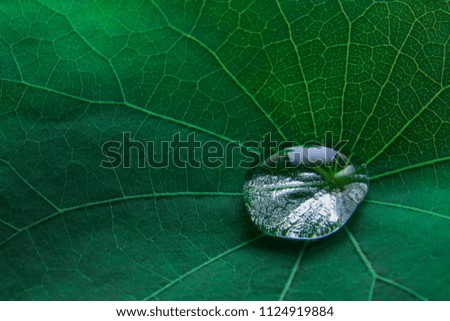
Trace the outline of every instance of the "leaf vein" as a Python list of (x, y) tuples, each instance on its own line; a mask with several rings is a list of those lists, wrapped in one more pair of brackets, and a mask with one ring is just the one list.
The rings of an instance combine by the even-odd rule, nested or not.
[(7, 161), (0, 159), (0, 161), (10, 168), (19, 179), (24, 183), (34, 192), (40, 197), (44, 200), (55, 209), (60, 212), (60, 208), (53, 203), (50, 199), (43, 194), (35, 187), (25, 178)]
[(426, 298), (415, 291), (391, 279), (379, 275), (374, 268), (372, 264), (365, 254), (360, 245), (348, 227), (344, 225), (344, 230), (349, 239), (358, 255), (366, 267), (368, 271), (372, 278), (371, 284), (369, 288), (369, 300), (373, 299), (373, 294), (376, 281), (377, 280), (387, 283), (402, 290), (407, 293), (421, 300), (428, 300)]
[(391, 207), (412, 211), (420, 213), (422, 213), (436, 217), (441, 218), (448, 220), (450, 220), (450, 217), (440, 213), (435, 212), (430, 210), (426, 210), (411, 206), (400, 204), (391, 203), (391, 202), (380, 201), (368, 199), (369, 200), (365, 200), (365, 202), (373, 204), (381, 205)]
[(370, 177), (370, 180), (374, 180), (401, 173), (401, 172), (417, 168), (422, 167), (429, 165), (434, 165), (434, 164), (450, 160), (450, 156), (448, 157), (439, 158), (437, 159), (423, 162), (412, 165), (411, 165), (397, 169), (392, 170), (387, 172), (378, 174)]
[(176, 284), (182, 281), (189, 276), (205, 267), (214, 262), (224, 257), (229, 254), (238, 250), (256, 241), (264, 236), (264, 233), (257, 236), (239, 244), (211, 258), (199, 265), (198, 265), (192, 269), (176, 278), (148, 296), (142, 299), (144, 301), (150, 300), (162, 293)]
[(196, 130), (229, 142), (237, 144), (241, 147), (258, 154), (261, 154), (257, 149), (252, 148), (245, 145), (239, 141), (228, 137), (197, 125), (184, 121), (161, 114), (148, 110), (128, 102), (114, 101), (97, 101), (74, 95), (63, 92), (57, 90), (26, 82), (27, 81), (17, 81), (8, 79), (0, 78), (0, 81), (4, 81), (23, 85), (52, 93), (83, 102), (90, 104), (109, 105), (122, 105), (146, 114), (153, 117), (162, 119), (191, 129)]
[(289, 39), (293, 47), (296, 54), (297, 62), (306, 88), (306, 92), (308, 103), (312, 120), (313, 128), (315, 137), (319, 136), (318, 135), (317, 132), (317, 128), (315, 118), (315, 116), (311, 101), (309, 85), (305, 75), (299, 52), (296, 44), (293, 38), (292, 33), (291, 26), (283, 10), (279, 1), (280, 0), (275, 0), (280, 13), (287, 27), (289, 35)]
[(402, 51), (404, 46), (411, 35), (413, 29), (416, 23), (420, 17), (416, 19), (411, 25), (399, 49), (398, 50), (385, 81), (381, 86), (380, 90), (369, 114), (366, 118), (359, 132), (356, 137), (356, 139), (351, 149), (353, 151), (359, 140), (369, 120), (373, 116), (379, 101), (382, 93), (390, 80), (396, 65), (399, 57)]
[(83, 36), (81, 32), (80, 33), (69, 17), (65, 14), (43, 3), (39, 0), (35, 0), (43, 6), (47, 7), (49, 9), (65, 18), (73, 30), (88, 47), (96, 54), (106, 61), (110, 67), (113, 73), (119, 87), (123, 101), (124, 102), (126, 102), (126, 97), (121, 81), (119, 77), (116, 69), (112, 63), (111, 59), (106, 56), (94, 46), (92, 44), (87, 38)]
[(403, 133), (414, 120), (422, 114), (422, 112), (426, 110), (434, 101), (439, 95), (447, 89), (450, 88), (450, 85), (447, 86), (442, 88), (424, 105), (418, 113), (409, 120), (406, 123), (400, 130), (397, 134), (392, 137), (390, 141), (386, 144), (374, 155), (366, 161), (366, 165), (370, 164), (372, 162), (380, 155)]
[(283, 301), (285, 298), (291, 286), (296, 274), (297, 274), (299, 267), (305, 252), (308, 242), (305, 242), (302, 247), (296, 259), (288, 277), (283, 289), (279, 297), (278, 301)]
[(344, 112), (345, 94), (347, 89), (348, 81), (348, 71), (350, 47), (351, 43), (352, 24), (343, 7), (341, 0), (338, 0), (339, 5), (341, 10), (345, 17), (348, 23), (348, 33), (347, 44), (345, 64), (344, 77), (344, 83), (341, 96), (341, 111), (340, 120), (341, 124), (340, 129), (339, 140), (342, 140), (343, 133), (344, 127)]
[(242, 193), (234, 192), (169, 192), (165, 193), (161, 193), (145, 194), (122, 197), (115, 198), (94, 202), (87, 203), (75, 206), (60, 209), (41, 219), (20, 229), (5, 240), (0, 243), (0, 248), (7, 243), (25, 231), (27, 231), (39, 225), (63, 214), (69, 212), (82, 209), (98, 206), (105, 205), (109, 205), (120, 202), (133, 200), (153, 198), (157, 198), (187, 196), (195, 197), (196, 196), (242, 196)]
[(257, 107), (264, 115), (274, 127), (283, 140), (287, 140), (286, 136), (281, 129), (275, 122), (271, 116), (261, 105), (257, 100), (254, 95), (250, 93), (250, 92), (225, 65), (219, 57), (216, 52), (209, 47), (201, 40), (187, 33), (181, 29), (172, 24), (167, 15), (166, 15), (155, 1), (151, 0), (151, 2), (156, 9), (160, 12), (167, 24), (170, 28), (197, 44), (211, 54), (211, 55), (225, 72), (236, 84), (253, 102)]

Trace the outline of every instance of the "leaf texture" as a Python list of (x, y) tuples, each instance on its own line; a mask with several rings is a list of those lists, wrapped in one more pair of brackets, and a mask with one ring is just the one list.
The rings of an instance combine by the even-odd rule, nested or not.
[[(0, 5), (0, 269), (0, 300), (450, 300), (450, 232), (449, 105), (450, 95), (449, 7), (447, 1), (279, 1), (164, 1), (152, 0), (102, 1), (3, 0)], [(241, 196), (245, 170), (241, 168), (132, 168), (101, 169), (101, 145), (108, 140), (120, 139), (125, 131), (137, 140), (170, 141), (175, 133), (221, 144), (261, 139), (269, 131), (277, 141), (292, 140), (299, 144), (314, 139), (322, 140), (329, 131), (335, 140), (349, 140), (346, 151), (366, 163), (371, 178), (369, 195), (344, 230), (322, 241), (307, 243), (279, 240), (260, 235), (249, 222)], [(235, 161), (244, 156), (234, 153)]]

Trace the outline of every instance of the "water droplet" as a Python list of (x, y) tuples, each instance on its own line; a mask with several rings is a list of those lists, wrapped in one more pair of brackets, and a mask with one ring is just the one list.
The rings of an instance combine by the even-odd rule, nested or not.
[(320, 146), (308, 147), (297, 146), (286, 149), (271, 156), (250, 173), (249, 177), (244, 186), (244, 194), (246, 206), (254, 223), (264, 232), (270, 235), (287, 238), (308, 240), (322, 238), (335, 232), (344, 225), (364, 198), (368, 190), (368, 177), (365, 167), (354, 164), (343, 154), (330, 148)]

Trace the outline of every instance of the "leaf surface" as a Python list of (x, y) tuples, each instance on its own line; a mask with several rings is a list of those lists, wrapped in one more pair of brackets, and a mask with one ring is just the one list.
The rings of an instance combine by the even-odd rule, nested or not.
[[(450, 300), (450, 267), (449, 136), (450, 67), (449, 62), (449, 7), (445, 1), (251, 1), (97, 1), (5, 0), (0, 3), (0, 273), (2, 280), (0, 299), (37, 300), (198, 300), (389, 300)], [(101, 169), (101, 145), (110, 140), (121, 140), (125, 131), (138, 141), (169, 141), (177, 132), (184, 138), (193, 133), (198, 141), (217, 141), (225, 147), (229, 142), (259, 141), (269, 131), (277, 141), (292, 140), (299, 144), (312, 140), (324, 140), (326, 132), (332, 132), (334, 140), (349, 140), (345, 150), (366, 163), (372, 181), (367, 199), (344, 229), (323, 241), (305, 244), (261, 236), (249, 222), (243, 203), (242, 192), (245, 170), (237, 165), (244, 155), (233, 153), (234, 168), (139, 168), (135, 163), (129, 168)]]

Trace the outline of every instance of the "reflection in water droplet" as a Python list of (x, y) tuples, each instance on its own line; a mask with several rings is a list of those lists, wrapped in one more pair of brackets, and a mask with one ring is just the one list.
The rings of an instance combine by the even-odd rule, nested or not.
[(252, 220), (261, 230), (270, 235), (281, 237), (304, 240), (322, 238), (335, 232), (345, 224), (367, 193), (368, 189), (368, 177), (364, 166), (353, 165), (346, 156), (330, 148), (319, 147), (293, 147), (282, 151), (270, 157), (251, 173), (251, 177), (245, 182), (244, 189), (245, 202)]

